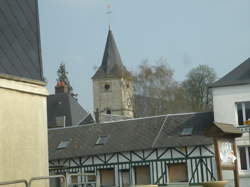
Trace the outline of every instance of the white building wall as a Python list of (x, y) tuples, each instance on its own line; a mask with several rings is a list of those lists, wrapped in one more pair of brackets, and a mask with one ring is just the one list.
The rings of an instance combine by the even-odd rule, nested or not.
[[(248, 84), (246, 85), (242, 85), (230, 86), (224, 87), (212, 88), (213, 97), (213, 101), (214, 117), (215, 122), (219, 122), (223, 123), (232, 124), (236, 127), (238, 127), (238, 117), (236, 105), (237, 102), (243, 102), (250, 101), (250, 85)], [(249, 177), (250, 173), (242, 172), (239, 167), (240, 177), (240, 183), (241, 187), (249, 187), (250, 182), (250, 178), (246, 178)], [(249, 137), (249, 133), (244, 133), (242, 137), (236, 139), (236, 144), (239, 146), (250, 146)], [(233, 176), (232, 172), (224, 171), (223, 174), (224, 179), (229, 181), (229, 184), (226, 185), (226, 187), (230, 187), (233, 186)], [(240, 166), (240, 162), (238, 159), (238, 165)], [(238, 154), (238, 158), (239, 158), (239, 153), (236, 154)]]
[(237, 112), (235, 103), (238, 102), (250, 101), (250, 85), (241, 85), (237, 86), (230, 86), (224, 87), (212, 88), (213, 98), (214, 119), (217, 122), (232, 124), (237, 126), (238, 125), (237, 118)]
[[(47, 125), (47, 90), (44, 86), (12, 80), (0, 78), (0, 151), (0, 181), (7, 181), (20, 179), (24, 179), (28, 180), (33, 177), (38, 176), (48, 176), (48, 148)], [(46, 186), (48, 182), (38, 182), (38, 186)]]
[[(115, 186), (122, 186), (121, 174), (120, 169), (128, 169), (130, 174), (130, 181), (133, 183), (130, 185), (135, 185), (135, 170), (134, 172), (136, 166), (145, 165), (149, 166), (150, 170), (150, 180), (152, 184), (156, 181), (161, 184), (165, 184), (168, 178), (168, 163), (186, 163), (187, 165), (189, 180), (192, 178), (192, 174), (196, 169), (195, 162), (199, 163), (199, 158), (202, 158), (201, 155), (211, 157), (211, 159), (206, 160), (207, 166), (209, 169), (214, 168), (210, 171), (214, 174), (215, 179), (216, 177), (216, 168), (214, 158), (212, 153), (213, 151), (213, 146), (207, 146), (207, 150), (203, 146), (201, 149), (194, 146), (189, 146), (191, 147), (187, 147), (187, 153), (190, 154), (186, 160), (185, 154), (186, 150), (185, 148), (176, 148), (178, 151), (174, 149), (166, 149), (150, 150), (130, 152), (126, 152), (114, 154), (99, 155), (93, 157), (93, 163), (89, 163), (87, 160), (82, 166), (90, 167), (91, 165), (91, 170), (94, 169), (97, 175), (97, 187), (101, 186), (100, 185), (100, 174), (99, 169), (104, 168), (115, 168)], [(61, 160), (60, 163), (65, 163), (65, 167), (76, 167), (77, 165), (81, 167), (79, 164), (79, 157), (73, 161), (69, 161)], [(203, 168), (203, 177), (205, 181), (211, 180), (211, 177), (205, 166)], [(194, 177), (195, 181), (201, 180), (202, 176), (201, 167), (198, 167), (197, 172)], [(88, 158), (82, 157), (81, 161), (85, 161)], [(106, 157), (106, 163), (102, 162), (100, 159), (105, 160)], [(162, 178), (158, 181), (158, 180), (162, 175)], [(208, 148), (211, 151), (207, 151)], [(54, 168), (57, 165), (53, 165)], [(118, 159), (119, 161), (119, 167), (118, 164)], [(193, 159), (191, 163), (191, 158)], [(144, 158), (144, 160), (141, 159)], [(57, 162), (54, 163), (57, 164)], [(81, 170), (84, 171), (84, 169)]]

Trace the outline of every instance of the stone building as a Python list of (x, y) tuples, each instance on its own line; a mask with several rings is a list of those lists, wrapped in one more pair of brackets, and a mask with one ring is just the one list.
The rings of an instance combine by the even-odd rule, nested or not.
[(46, 83), (43, 76), (41, 52), (39, 27), (38, 6), (37, 0), (20, 0), (16, 1), (2, 0), (0, 2), (0, 99), (0, 164), (1, 168), (0, 173), (0, 181), (4, 181), (22, 179), (28, 180), (32, 177), (37, 176), (44, 176), (48, 175), (48, 155), (47, 118), (46, 101), (48, 93), (45, 87)]
[(133, 102), (132, 104), (133, 84), (132, 77), (123, 64), (117, 47), (111, 30), (109, 30), (108, 33), (106, 44), (101, 66), (99, 67), (97, 71), (92, 78), (93, 82), (94, 109), (100, 121), (105, 121), (105, 115), (120, 116), (131, 118), (133, 117)]

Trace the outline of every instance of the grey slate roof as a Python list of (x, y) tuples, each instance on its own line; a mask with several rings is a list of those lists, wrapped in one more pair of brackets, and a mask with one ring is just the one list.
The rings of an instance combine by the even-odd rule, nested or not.
[(220, 79), (211, 85), (210, 87), (218, 87), (231, 86), (235, 85), (250, 84), (250, 58), (249, 58), (246, 60), (241, 64), (230, 72)]
[[(67, 158), (72, 158), (82, 156), (103, 154), (108, 153), (121, 152), (151, 149), (165, 147), (169, 147), (195, 145), (203, 145), (212, 144), (212, 139), (204, 136), (204, 132), (213, 121), (213, 112), (207, 112), (205, 113), (195, 113), (172, 115), (166, 115), (135, 119), (116, 122), (112, 122), (99, 124), (92, 124), (77, 127), (73, 127), (57, 129), (50, 129), (48, 134), (49, 140), (49, 159), (52, 160)], [(193, 127), (193, 136), (181, 136), (182, 128)], [(99, 136), (108, 136), (107, 142), (103, 145), (95, 145), (96, 141)], [(67, 148), (59, 150), (56, 149), (61, 141), (67, 141), (72, 140)]]
[(95, 74), (92, 78), (93, 79), (113, 78), (127, 77), (131, 76), (129, 72), (128, 72), (126, 68), (123, 64), (115, 41), (111, 30), (109, 30), (106, 43), (105, 49), (101, 65)]
[(35, 80), (44, 81), (42, 69), (41, 53), (40, 40), (39, 25), (38, 10), (38, 5), (37, 0), (0, 0), (0, 74), (6, 75), (16, 76), (22, 78), (26, 78)]
[(48, 96), (47, 101), (48, 124), (49, 129), (50, 128), (55, 128), (56, 126), (56, 117), (61, 116), (66, 116), (66, 126), (71, 126), (80, 125), (80, 123), (82, 123), (81, 125), (88, 123), (86, 122), (93, 123), (93, 119), (91, 115), (85, 110), (82, 107), (70, 94), (66, 93), (56, 93), (58, 94), (50, 95)]

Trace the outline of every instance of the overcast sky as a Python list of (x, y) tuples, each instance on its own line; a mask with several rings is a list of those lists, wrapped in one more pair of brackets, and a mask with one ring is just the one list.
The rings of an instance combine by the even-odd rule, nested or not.
[(107, 4), (111, 4), (112, 13), (111, 16), (111, 27), (124, 64), (129, 70), (134, 71), (139, 64), (146, 58), (152, 63), (161, 57), (166, 58), (168, 63), (175, 71), (175, 79), (179, 81), (183, 80), (187, 72), (192, 68), (200, 64), (206, 64), (214, 68), (220, 77), (231, 70), (249, 57), (250, 57), (250, 0), (39, 0), (40, 20), (44, 74), (48, 82), (48, 87), (50, 94), (54, 94), (54, 87), (56, 83), (56, 72), (58, 67), (61, 62), (65, 62), (69, 75), (70, 81), (74, 90), (78, 95), (79, 102), (86, 109), (91, 112), (93, 107), (92, 88), (92, 82), (91, 78), (95, 71), (93, 67), (101, 64), (108, 28)]

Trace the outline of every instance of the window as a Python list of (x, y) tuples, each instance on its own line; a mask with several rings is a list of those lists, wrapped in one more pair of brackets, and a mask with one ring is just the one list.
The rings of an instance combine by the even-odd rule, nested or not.
[(90, 182), (95, 182), (96, 180), (96, 178), (95, 171), (85, 171), (86, 174), (88, 174), (87, 177), (87, 181)]
[(184, 136), (188, 136), (192, 135), (193, 129), (193, 127), (188, 127), (190, 128), (186, 128), (182, 129), (181, 135)]
[(169, 182), (188, 182), (188, 178), (187, 169), (186, 163), (179, 163), (175, 164), (168, 164), (169, 180)]
[(100, 178), (101, 186), (114, 186), (115, 184), (115, 176), (114, 169), (101, 169), (100, 172)]
[(122, 185), (122, 187), (126, 187), (130, 186), (129, 171), (130, 170), (121, 170)]
[(240, 103), (236, 103), (238, 118), (238, 125), (243, 125), (250, 124), (250, 102), (242, 102)]
[(111, 114), (111, 109), (108, 108), (106, 111), (106, 114)]
[(78, 187), (78, 176), (71, 176), (71, 183), (73, 186), (74, 187)]
[(111, 84), (109, 83), (105, 83), (104, 88), (105, 91), (111, 91)]
[(136, 185), (145, 185), (150, 184), (150, 170), (149, 166), (136, 166), (135, 169), (135, 181)]
[(239, 147), (240, 163), (240, 169), (243, 171), (249, 171), (250, 173), (250, 147), (246, 147), (246, 146), (244, 147)]
[(97, 138), (96, 145), (104, 145), (106, 142), (108, 138), (107, 136), (100, 136)]

